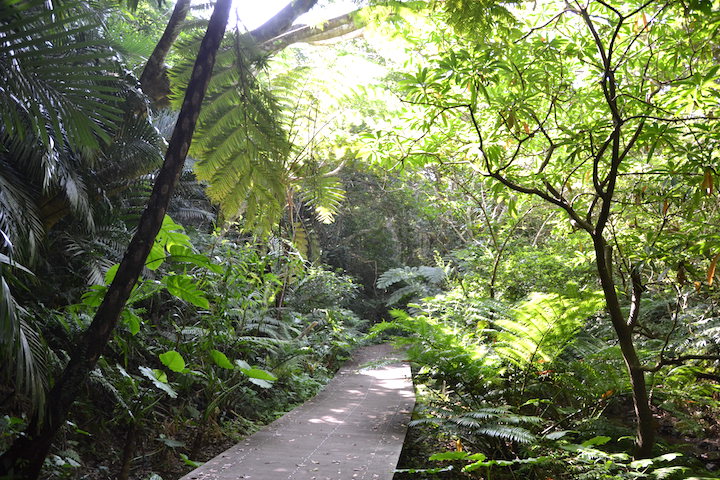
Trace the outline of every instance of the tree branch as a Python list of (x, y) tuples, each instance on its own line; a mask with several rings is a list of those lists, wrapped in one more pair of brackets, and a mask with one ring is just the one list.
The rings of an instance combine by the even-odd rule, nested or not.
[(632, 287), (632, 292), (630, 309), (628, 319), (628, 327), (633, 328), (636, 324), (638, 319), (640, 308), (640, 301), (643, 293), (646, 289), (642, 282), (642, 280), (639, 267), (636, 265), (630, 269), (630, 275)]
[(290, 30), (295, 20), (301, 15), (309, 11), (317, 2), (317, 0), (292, 0), (289, 4), (264, 24), (248, 33), (258, 44), (262, 44), (285, 33)]
[(655, 372), (659, 371), (663, 367), (669, 365), (681, 365), (690, 360), (699, 360), (720, 362), (720, 355), (684, 355), (679, 357), (671, 358), (663, 358), (653, 367), (645, 367), (643, 370), (647, 372)]
[(273, 38), (266, 40), (260, 45), (260, 49), (266, 53), (274, 53), (292, 44), (303, 42), (309, 43), (333, 39), (343, 37), (349, 34), (359, 32), (364, 26), (357, 15), (358, 10), (334, 18), (324, 22), (319, 25), (298, 25), (291, 29)]
[(183, 23), (190, 8), (190, 0), (178, 0), (176, 3), (167, 25), (161, 37), (147, 61), (139, 80), (143, 92), (155, 103), (156, 107), (163, 107), (167, 105), (167, 101), (170, 91), (170, 83), (165, 66), (165, 60), (172, 46), (179, 35)]

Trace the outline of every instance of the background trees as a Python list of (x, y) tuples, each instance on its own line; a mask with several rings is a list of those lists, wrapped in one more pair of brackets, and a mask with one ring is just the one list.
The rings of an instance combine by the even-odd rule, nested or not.
[[(716, 141), (713, 112), (717, 102), (715, 75), (714, 26), (709, 28), (704, 13), (678, 4), (637, 3), (615, 6), (602, 2), (549, 4), (512, 10), (513, 19), (508, 21), (509, 11), (500, 10), (491, 29), (483, 29), (480, 43), (475, 32), (449, 39), (430, 36), (426, 59), (398, 82), (409, 104), (420, 107), (409, 124), (420, 132), (408, 138), (406, 126), (388, 137), (396, 154), (422, 165), (430, 161), (474, 171), (496, 181), (499, 188), (536, 197), (563, 210), (573, 228), (589, 233), (599, 281), (604, 293), (608, 318), (612, 325), (630, 377), (638, 426), (637, 455), (644, 458), (652, 452), (656, 431), (645, 378), (648, 371), (657, 371), (665, 361), (677, 364), (683, 352), (657, 351), (642, 362), (635, 342), (643, 331), (640, 318), (642, 296), (653, 284), (659, 293), (672, 281), (658, 275), (658, 269), (678, 269), (672, 251), (661, 253), (663, 266), (659, 267), (657, 250), (650, 260), (644, 253), (657, 247), (671, 217), (680, 219), (684, 210), (668, 198), (682, 190), (696, 198), (696, 209), (703, 203), (701, 190), (713, 185), (714, 157), (687, 157), (687, 145), (709, 153)], [(460, 30), (483, 23), (478, 18), (469, 19), (466, 5), (454, 5), (450, 12)], [(675, 177), (675, 182), (647, 197), (648, 178)], [(688, 358), (717, 360), (712, 349)], [(712, 285), (714, 272), (712, 268), (705, 282)], [(676, 177), (678, 169), (686, 173), (683, 182)], [(625, 234), (642, 241), (626, 243)], [(623, 311), (623, 295), (630, 306)]]
[[(51, 417), (62, 433), (45, 465), (48, 475), (72, 475), (73, 466), (93, 464), (93, 448), (112, 452), (101, 466), (130, 479), (138, 469), (177, 473), (170, 459), (191, 465), (205, 442), (272, 416), (258, 406), (279, 410), (309, 395), (334, 368), (368, 321), (387, 320), (376, 331), (401, 332), (429, 392), (423, 423), (459, 443), (454, 458), (468, 471), (506, 466), (537, 478), (562, 477), (562, 462), (589, 476), (600, 474), (586, 456), (610, 459), (607, 474), (632, 476), (649, 465), (611, 456), (610, 448), (628, 451), (627, 411), (637, 412), (637, 456), (654, 456), (672, 447), (653, 446), (657, 422), (663, 435), (710, 437), (716, 428), (718, 359), (716, 193), (717, 17), (711, 4), (566, 2), (521, 5), (445, 3), (440, 11), (421, 3), (368, 6), (319, 26), (291, 26), (295, 18), (315, 2), (293, 2), (270, 23), (249, 33), (233, 29), (221, 41), (203, 109), (194, 111), (198, 126), (193, 143), (172, 141), (169, 136), (189, 87), (205, 23), (181, 2), (164, 12), (144, 4), (134, 15), (115, 6), (91, 12), (82, 4), (4, 4), (0, 24), (2, 83), (0, 222), (3, 238), (0, 322), (3, 360), (3, 448), (33, 436), (33, 424), (42, 424), (47, 388), (63, 389), (60, 372), (83, 356), (83, 335), (114, 280), (125, 283), (128, 304), (107, 325), (108, 349), (93, 353), (69, 425)], [(166, 149), (165, 141), (189, 147), (190, 165), (169, 175), (182, 183), (170, 211), (175, 219), (152, 216), (160, 235), (142, 237), (148, 259), (136, 258), (139, 284), (115, 265), (133, 233)], [(300, 39), (314, 42), (350, 30), (355, 36), (331, 47), (287, 46)], [(168, 36), (156, 45), (136, 35), (138, 29)], [(112, 445), (106, 433), (119, 430), (121, 442)], [(97, 420), (111, 410), (117, 420)]]

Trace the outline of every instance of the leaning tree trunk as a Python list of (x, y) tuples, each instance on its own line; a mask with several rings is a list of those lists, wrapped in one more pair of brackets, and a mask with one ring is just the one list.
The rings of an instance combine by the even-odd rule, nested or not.
[(162, 107), (167, 106), (168, 101), (167, 99), (170, 92), (170, 83), (165, 66), (165, 61), (170, 50), (177, 38), (181, 30), (181, 26), (185, 19), (190, 8), (190, 0), (178, 0), (175, 5), (173, 12), (161, 37), (147, 61), (140, 78), (140, 82), (142, 90), (152, 101), (156, 107)]
[(232, 0), (218, 0), (201, 44), (184, 100), (165, 158), (164, 163), (157, 176), (153, 190), (139, 223), (137, 230), (128, 247), (115, 277), (90, 326), (77, 346), (61, 377), (52, 389), (42, 415), (35, 414), (23, 437), (18, 438), (0, 458), (0, 477), (30, 480), (37, 479), (56, 432), (63, 426), (68, 411), (83, 387), (89, 373), (94, 367), (110, 337), (129, 296), (141, 273), (147, 257), (162, 223), (172, 193), (183, 167), (215, 61), (216, 54), (223, 38)]
[(609, 247), (602, 235), (593, 235), (593, 239), (598, 272), (605, 298), (608, 312), (619, 342), (620, 349), (628, 371), (630, 379), (637, 425), (637, 432), (635, 458), (650, 458), (655, 441), (656, 433), (655, 422), (652, 413), (646, 383), (645, 374), (638, 356), (633, 340), (632, 326), (627, 323), (621, 309), (612, 272), (612, 260)]

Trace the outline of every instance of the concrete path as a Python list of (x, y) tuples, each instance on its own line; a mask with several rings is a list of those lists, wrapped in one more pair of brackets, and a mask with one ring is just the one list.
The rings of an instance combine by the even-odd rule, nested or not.
[(391, 480), (401, 451), (410, 415), (414, 405), (414, 394), (408, 365), (400, 361), (401, 355), (388, 345), (377, 345), (358, 349), (351, 360), (317, 396), (180, 479), (183, 480)]

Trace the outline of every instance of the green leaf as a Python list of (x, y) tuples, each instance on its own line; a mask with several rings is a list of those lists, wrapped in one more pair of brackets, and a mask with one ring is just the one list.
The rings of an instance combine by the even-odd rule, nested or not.
[(664, 454), (653, 459), (656, 461), (672, 461), (679, 457), (683, 456), (683, 454), (678, 452), (669, 452), (671, 453)]
[(161, 228), (155, 241), (164, 248), (169, 250), (172, 246), (183, 246), (191, 248), (192, 244), (189, 237), (185, 232), (183, 227), (173, 221), (171, 217), (165, 215)]
[(485, 454), (481, 453), (475, 453), (477, 454), (473, 454), (467, 457), (467, 460), (475, 461), (478, 462), (483, 461), (487, 458)]
[(181, 373), (184, 371), (186, 364), (184, 359), (181, 354), (174, 350), (171, 350), (159, 355), (159, 358), (162, 363), (172, 371)]
[(200, 308), (205, 309), (209, 309), (209, 302), (192, 278), (187, 275), (171, 275), (163, 278), (162, 281), (165, 285), (169, 293)]
[(481, 460), (465, 466), (462, 470), (464, 472), (472, 472), (480, 468), (480, 467), (489, 466), (488, 462)]
[(145, 366), (140, 366), (139, 369), (142, 374), (146, 377), (151, 380), (154, 386), (168, 394), (172, 398), (176, 398), (178, 393), (173, 390), (167, 382), (167, 375), (163, 371), (155, 369), (151, 369)]
[(271, 388), (273, 384), (271, 383), (277, 380), (277, 377), (265, 370), (256, 367), (252, 367), (246, 362), (242, 360), (234, 360), (243, 374), (247, 376), (250, 382), (263, 388)]
[(252, 379), (257, 379), (264, 380), (272, 382), (277, 380), (277, 377), (265, 370), (257, 368), (252, 368), (248, 369), (242, 369), (243, 373), (247, 376)]
[(597, 445), (603, 445), (607, 443), (611, 440), (611, 438), (606, 436), (596, 436), (586, 441), (581, 444), (583, 447), (589, 447)]
[(139, 333), (142, 322), (142, 318), (126, 308), (122, 311), (121, 315), (121, 319), (130, 332), (134, 336)]
[(674, 478), (687, 478), (685, 477), (678, 477), (677, 474), (685, 472), (689, 470), (687, 466), (673, 466), (658, 468), (653, 470), (652, 474), (656, 479), (661, 480), (669, 479)]
[(467, 458), (469, 454), (463, 451), (449, 451), (447, 452), (443, 452), (434, 454), (429, 457), (429, 461), (439, 461), (454, 460), (458, 460)]
[(183, 245), (172, 245), (167, 249), (173, 260), (192, 264), (209, 270), (214, 273), (219, 274), (223, 273), (223, 267), (212, 262), (209, 257), (201, 254), (194, 253), (191, 248)]
[(89, 288), (87, 292), (82, 295), (82, 303), (89, 307), (98, 307), (102, 302), (107, 291), (107, 286), (94, 285)]
[(150, 270), (155, 271), (161, 266), (164, 261), (166, 257), (165, 251), (162, 245), (156, 242), (155, 242), (152, 247), (150, 252), (146, 260), (145, 266)]
[(648, 467), (654, 463), (654, 459), (639, 459), (641, 460), (636, 460), (630, 463), (630, 467), (634, 469), (644, 469)]
[(109, 268), (105, 274), (104, 281), (105, 281), (105, 285), (110, 285), (114, 279), (118, 270), (119, 266), (119, 264), (115, 264)]
[(210, 351), (210, 355), (212, 359), (219, 367), (231, 370), (235, 369), (235, 367), (229, 360), (227, 356), (223, 353), (214, 349)]
[(194, 468), (198, 468), (204, 464), (204, 462), (201, 462), (190, 460), (186, 454), (180, 453), (180, 457), (186, 465), (190, 466)]
[(443, 472), (452, 471), (454, 467), (451, 465), (439, 468), (423, 469), (413, 469), (415, 468), (407, 469), (395, 469), (394, 472), (397, 473), (406, 473), (415, 474), (420, 473), (435, 474)]

